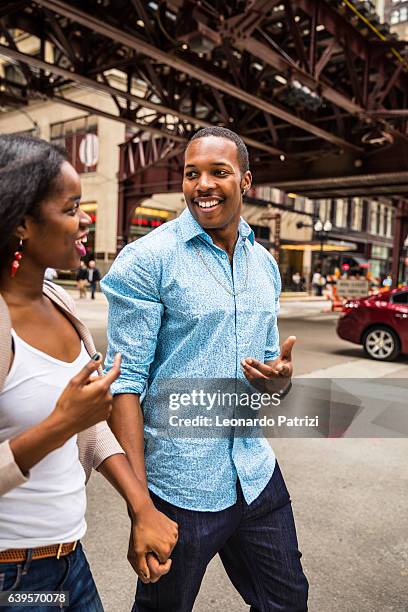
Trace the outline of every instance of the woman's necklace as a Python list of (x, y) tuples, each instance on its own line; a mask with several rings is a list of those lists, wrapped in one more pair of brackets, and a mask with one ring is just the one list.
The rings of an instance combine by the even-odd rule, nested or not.
[(213, 272), (200, 251), (197, 245), (193, 243), (194, 249), (199, 258), (202, 262), (209, 273), (212, 277), (229, 295), (236, 296), (244, 293), (247, 289), (249, 274), (249, 269), (248, 254), (246, 250), (246, 245), (244, 244), (243, 248), (245, 256), (246, 270), (245, 280), (242, 289), (237, 291), (233, 291), (222, 282)]

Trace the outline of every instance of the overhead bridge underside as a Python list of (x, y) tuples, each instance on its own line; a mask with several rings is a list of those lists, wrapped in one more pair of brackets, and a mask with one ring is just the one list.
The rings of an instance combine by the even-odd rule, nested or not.
[[(200, 0), (145, 1), (139, 0), (16, 0), (0, 3), (0, 54), (15, 65), (17, 78), (0, 80), (0, 104), (7, 108), (20, 107), (36, 99), (50, 99), (125, 123), (134, 129), (134, 136), (121, 146), (120, 197), (120, 234), (125, 233), (129, 209), (142, 197), (161, 191), (179, 191), (183, 148), (190, 135), (199, 127), (218, 125), (229, 126), (241, 135), (249, 148), (254, 181), (313, 198), (385, 196), (391, 198), (404, 220), (408, 188), (408, 65), (405, 42), (390, 34), (388, 26), (379, 22), (369, 3), (346, 0)], [(89, 107), (74, 98), (75, 87), (87, 88), (113, 99), (112, 112), (101, 111), (97, 102)], [(399, 254), (406, 234), (405, 220), (396, 247)], [(30, 51), (24, 41), (28, 33), (38, 42)]]

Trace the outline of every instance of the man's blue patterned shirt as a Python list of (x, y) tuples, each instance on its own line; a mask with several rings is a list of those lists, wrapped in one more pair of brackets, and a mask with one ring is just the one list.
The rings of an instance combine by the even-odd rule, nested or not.
[(145, 461), (149, 487), (155, 494), (176, 506), (199, 511), (218, 511), (235, 504), (237, 476), (248, 504), (257, 498), (271, 478), (275, 464), (275, 457), (266, 439), (235, 437), (205, 439), (166, 438), (158, 426), (158, 407), (154, 397), (158, 384), (165, 379), (245, 379), (239, 363), (243, 358), (252, 357), (262, 361), (275, 359), (280, 353), (277, 320), (281, 283), (277, 264), (267, 250), (254, 241), (254, 233), (242, 218), (239, 225), (239, 235), (231, 266), (226, 252), (217, 247), (187, 209), (178, 217), (124, 248), (101, 283), (109, 304), (107, 368), (111, 367), (114, 354), (119, 351), (122, 355), (121, 376), (112, 384), (112, 392), (141, 394), (145, 428)]

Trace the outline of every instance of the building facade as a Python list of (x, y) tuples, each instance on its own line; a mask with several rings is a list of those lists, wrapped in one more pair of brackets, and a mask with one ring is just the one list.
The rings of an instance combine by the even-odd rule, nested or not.
[(408, 40), (408, 0), (377, 0), (376, 7), (378, 13), (383, 22), (390, 24), (391, 31), (395, 33), (402, 40)]
[[(309, 282), (312, 274), (318, 267), (327, 275), (342, 267), (381, 277), (389, 272), (393, 225), (393, 209), (387, 200), (371, 200), (363, 198), (312, 201), (294, 194), (285, 194), (272, 186), (254, 186), (244, 204), (244, 216), (253, 228), (257, 239), (273, 252), (279, 260), (284, 289), (292, 289), (292, 275), (297, 272)], [(69, 160), (81, 175), (82, 189), (82, 207), (92, 218), (87, 258), (94, 258), (102, 273), (107, 271), (116, 255), (118, 204), (119, 145), (132, 135), (132, 130), (119, 121), (85, 113), (77, 108), (54, 101), (32, 101), (28, 107), (17, 109), (4, 108), (0, 116), (0, 133), (29, 133), (62, 145), (67, 149)], [(140, 203), (132, 213), (129, 240), (135, 240), (181, 213), (186, 205), (181, 191), (177, 193), (156, 194)], [(69, 98), (75, 102), (112, 114), (116, 111), (112, 97), (78, 87), (69, 89)], [(16, 83), (25, 82), (17, 63), (2, 61), (0, 65), (0, 76)], [(389, 16), (398, 9), (401, 20), (405, 14), (403, 10), (408, 1), (400, 2), (381, 0), (383, 15)], [(19, 43), (21, 50), (32, 53), (38, 43), (31, 37), (25, 37)], [(327, 232), (315, 232), (315, 220), (330, 221), (331, 229)], [(119, 76), (113, 72), (111, 78), (117, 78), (116, 86), (121, 87)], [(52, 51), (46, 47), (46, 55)]]
[[(285, 290), (291, 290), (293, 273), (299, 272), (308, 283), (314, 270), (320, 267), (327, 275), (343, 265), (349, 266), (351, 270), (359, 268), (361, 273), (371, 272), (374, 277), (381, 277), (389, 273), (393, 225), (393, 208), (387, 200), (372, 200), (361, 198), (313, 201), (291, 194), (285, 194), (271, 186), (255, 186), (250, 194), (249, 203), (244, 204), (244, 216), (254, 229), (257, 239), (278, 256)], [(88, 245), (88, 259), (95, 258), (102, 273), (107, 271), (116, 255), (119, 156), (118, 147), (125, 139), (128, 132), (124, 124), (97, 116), (87, 115), (76, 109), (51, 101), (33, 103), (25, 109), (0, 113), (0, 133), (30, 133), (67, 147), (69, 160), (81, 175), (83, 209), (91, 216), (92, 222)], [(135, 240), (167, 221), (177, 217), (186, 206), (181, 193), (156, 194), (142, 202), (134, 211), (131, 221), (130, 240)], [(313, 223), (316, 219), (332, 222), (332, 230), (323, 236), (314, 231)], [(96, 94), (82, 90), (75, 90), (75, 99), (84, 104), (91, 104), (90, 97)], [(110, 113), (112, 101), (98, 95), (98, 107)], [(280, 244), (276, 253), (276, 240)], [(277, 221), (279, 217), (279, 236)]]

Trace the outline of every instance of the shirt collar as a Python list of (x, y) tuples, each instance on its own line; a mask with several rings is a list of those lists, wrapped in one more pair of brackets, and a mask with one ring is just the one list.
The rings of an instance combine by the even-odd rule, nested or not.
[[(183, 242), (187, 242), (195, 237), (200, 236), (208, 242), (212, 243), (213, 242), (211, 238), (193, 217), (187, 207), (181, 214), (178, 219), (179, 223), (179, 227), (181, 231), (181, 235)], [(238, 229), (240, 237), (248, 239), (253, 246), (255, 239), (254, 232), (246, 221), (241, 217)]]

